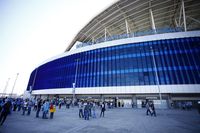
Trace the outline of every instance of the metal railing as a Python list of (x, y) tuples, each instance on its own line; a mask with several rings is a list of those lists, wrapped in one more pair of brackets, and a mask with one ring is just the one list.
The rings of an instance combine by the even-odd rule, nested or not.
[(164, 28), (156, 29), (156, 31), (154, 30), (150, 30), (144, 31), (134, 32), (127, 34), (123, 34), (115, 35), (107, 37), (106, 36), (106, 40), (105, 37), (103, 37), (98, 39), (93, 42), (90, 41), (88, 42), (81, 43), (76, 46), (76, 48), (84, 47), (85, 46), (92, 45), (104, 42), (116, 40), (128, 38), (138, 37), (141, 36), (150, 35), (157, 34), (168, 33), (179, 32), (184, 31), (184, 29), (180, 27), (174, 28), (166, 27)]

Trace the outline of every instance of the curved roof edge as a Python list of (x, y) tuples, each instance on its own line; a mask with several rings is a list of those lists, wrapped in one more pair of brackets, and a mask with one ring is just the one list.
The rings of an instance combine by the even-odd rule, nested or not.
[(66, 49), (64, 52), (69, 51), (73, 46), (76, 42), (76, 38), (81, 31), (89, 24), (100, 14), (102, 13), (109, 8), (114, 4), (118, 2), (120, 0), (114, 0), (116, 1), (112, 3), (103, 9), (103, 11), (98, 12), (97, 15), (93, 15), (95, 16), (91, 18), (93, 19), (89, 20), (89, 22), (85, 24), (85, 25), (74, 37), (74, 38), (70, 44)]
[(87, 42), (96, 44), (98, 40), (103, 38), (110, 37), (117, 35), (128, 34), (147, 31), (151, 30), (155, 30), (156, 35), (156, 30), (164, 27), (175, 28), (180, 28), (184, 31), (188, 31), (199, 30), (200, 26), (199, 19), (200, 21), (200, 1), (194, 0), (136, 0), (118, 0), (110, 5), (91, 20), (79, 31), (67, 48), (65, 52), (69, 51), (74, 46), (77, 41), (83, 43), (87, 43)]

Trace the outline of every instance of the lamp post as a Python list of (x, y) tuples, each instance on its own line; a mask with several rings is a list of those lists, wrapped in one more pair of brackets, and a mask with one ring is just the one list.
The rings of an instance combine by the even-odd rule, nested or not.
[(155, 60), (154, 52), (152, 47), (150, 47), (153, 60), (154, 68), (155, 68), (156, 82), (158, 88), (159, 96), (160, 100), (159, 98), (160, 102), (160, 105), (162, 105), (162, 97), (160, 88), (160, 84), (158, 76), (157, 68)]
[(78, 67), (78, 63), (79, 59), (76, 59), (76, 67), (75, 76), (74, 83), (72, 83), (73, 88), (72, 92), (73, 94), (72, 106), (74, 107), (75, 100), (75, 96), (76, 86), (77, 75)]
[(5, 86), (2, 96), (6, 95), (6, 92), (10, 79), (9, 77), (8, 79)]
[(11, 93), (11, 97), (12, 97), (15, 85), (19, 74), (18, 72), (17, 75), (12, 89)]

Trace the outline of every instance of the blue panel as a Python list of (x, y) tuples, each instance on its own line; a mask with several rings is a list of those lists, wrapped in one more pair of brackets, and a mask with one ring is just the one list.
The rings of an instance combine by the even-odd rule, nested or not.
[[(114, 86), (147, 85), (156, 85), (156, 67), (157, 69), (158, 78), (160, 84), (200, 84), (200, 37), (194, 37), (192, 38), (183, 38), (163, 40), (146, 42), (142, 43), (133, 43), (110, 47), (98, 49), (71, 55), (57, 59), (40, 66), (31, 73), (27, 89), (28, 91), (31, 85), (34, 90), (44, 89), (59, 88), (71, 88), (73, 83), (75, 82), (75, 74), (76, 76), (76, 87), (99, 87)], [(153, 60), (153, 56), (154, 56), (156, 64), (154, 66)], [(150, 49), (150, 45), (153, 47), (153, 54)], [(77, 67), (77, 73), (75, 72)]]

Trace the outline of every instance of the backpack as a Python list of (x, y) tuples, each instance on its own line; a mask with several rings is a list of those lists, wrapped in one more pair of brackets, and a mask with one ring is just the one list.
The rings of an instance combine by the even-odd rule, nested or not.
[(53, 105), (50, 105), (50, 109), (53, 109)]

